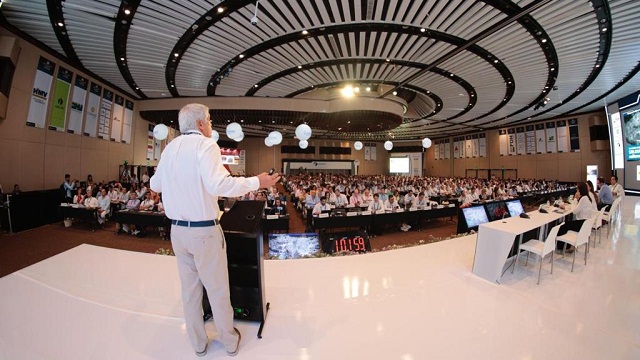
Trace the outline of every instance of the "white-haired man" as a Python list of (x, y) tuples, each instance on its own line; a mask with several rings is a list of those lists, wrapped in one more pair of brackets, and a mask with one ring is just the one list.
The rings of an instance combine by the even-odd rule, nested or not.
[(223, 233), (218, 223), (219, 209), (217, 203), (218, 196), (237, 197), (249, 192), (275, 185), (281, 176), (264, 173), (252, 178), (232, 177), (223, 166), (219, 147), (211, 138), (212, 130), (208, 107), (200, 104), (188, 104), (181, 109), (179, 114), (180, 136), (170, 142), (162, 153), (156, 172), (151, 179), (151, 189), (162, 194), (165, 211), (172, 224), (171, 235), (172, 246), (177, 258), (179, 274), (181, 279), (183, 304), (187, 332), (197, 356), (203, 356), (207, 353), (208, 339), (205, 331), (202, 308), (203, 284), (207, 291), (220, 341), (230, 356), (237, 355), (241, 334), (233, 326), (233, 311), (231, 307), (225, 241)]

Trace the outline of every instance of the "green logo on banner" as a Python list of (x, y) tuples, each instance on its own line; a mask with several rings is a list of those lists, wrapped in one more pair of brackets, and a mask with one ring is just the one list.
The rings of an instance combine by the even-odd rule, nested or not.
[(67, 107), (67, 100), (69, 95), (70, 87), (70, 83), (64, 81), (60, 79), (56, 79), (55, 87), (54, 92), (54, 99), (57, 99), (53, 104), (50, 115), (50, 126), (53, 126), (57, 128), (63, 129), (65, 128)]

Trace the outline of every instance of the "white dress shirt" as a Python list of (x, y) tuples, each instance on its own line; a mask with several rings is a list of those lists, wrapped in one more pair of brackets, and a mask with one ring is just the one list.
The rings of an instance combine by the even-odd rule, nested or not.
[(88, 197), (84, 199), (84, 206), (88, 208), (98, 208), (99, 206), (99, 204), (97, 198), (93, 197)]
[(330, 204), (327, 203), (323, 205), (322, 203), (316, 203), (311, 213), (315, 215), (323, 213), (322, 212), (322, 211), (331, 210)]
[(246, 178), (232, 177), (223, 165), (219, 147), (215, 141), (200, 134), (181, 135), (170, 142), (162, 153), (156, 172), (150, 181), (150, 186), (154, 191), (162, 193), (165, 212), (168, 218), (175, 220), (202, 221), (218, 219), (219, 211), (217, 200), (218, 196), (237, 197), (259, 188), (260, 184), (257, 177)]
[(615, 183), (617, 184), (611, 186), (611, 191), (614, 198), (614, 199), (625, 196), (624, 195), (624, 190), (620, 184), (619, 183)]
[(581, 196), (576, 207), (573, 212), (576, 220), (585, 220), (590, 218), (593, 216), (594, 210), (591, 202), (588, 196)]
[(109, 196), (99, 196), (97, 200), (99, 207), (104, 211), (109, 211), (111, 202), (111, 200)]
[(370, 211), (376, 212), (385, 210), (385, 205), (383, 201), (378, 199), (377, 202), (375, 199), (370, 202), (368, 209)]

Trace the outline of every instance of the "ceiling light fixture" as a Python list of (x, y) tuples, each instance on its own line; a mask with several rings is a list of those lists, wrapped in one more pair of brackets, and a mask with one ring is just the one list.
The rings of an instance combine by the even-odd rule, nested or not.
[(239, 57), (240, 59), (244, 58), (244, 54), (240, 54)]
[(397, 96), (397, 91), (393, 91), (392, 95), (393, 94), (395, 96)]
[(302, 67), (302, 65), (298, 65), (298, 67), (296, 68), (301, 69)]
[(388, 58), (387, 57), (386, 62), (390, 62), (390, 59)]
[(541, 40), (542, 43), (546, 43), (547, 41), (548, 40), (544, 38), (542, 39)]
[(494, 63), (498, 64), (496, 63), (499, 63), (499, 61), (500, 60), (496, 59), (495, 58)]
[(126, 59), (123, 57), (121, 57), (120, 60), (123, 61)]
[(302, 33), (302, 35), (307, 35), (308, 33), (308, 31), (307, 30), (303, 30)]
[(354, 90), (352, 86), (350, 85), (346, 85), (341, 91), (342, 95), (345, 97), (349, 98), (354, 96)]
[(178, 57), (179, 55), (180, 54), (176, 52), (175, 54), (174, 52), (174, 57)]
[(424, 32), (423, 33), (427, 30), (425, 28), (421, 28), (420, 31), (420, 32)]
[(221, 8), (218, 8), (217, 12), (219, 13), (223, 13), (224, 12), (224, 8), (223, 7), (219, 7)]
[(60, 27), (63, 27), (64, 25), (64, 23), (63, 22), (59, 22), (56, 24)]
[(126, 15), (130, 15), (131, 11), (129, 9), (125, 9), (124, 12)]
[(366, 87), (365, 91), (366, 90), (368, 92), (372, 91), (371, 90), (371, 88), (370, 87)]

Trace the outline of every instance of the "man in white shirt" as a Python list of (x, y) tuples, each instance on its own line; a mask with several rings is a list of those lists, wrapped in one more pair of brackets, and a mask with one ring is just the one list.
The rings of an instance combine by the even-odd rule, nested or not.
[(385, 208), (385, 206), (384, 202), (380, 199), (379, 194), (374, 194), (373, 199), (370, 203), (368, 209), (370, 211), (372, 211), (372, 213), (380, 212), (384, 212)]
[(355, 206), (360, 206), (363, 204), (363, 200), (361, 195), (359, 194), (359, 190), (356, 188), (355, 188), (350, 198), (349, 204)]
[(141, 177), (142, 184), (143, 183), (145, 184), (148, 183), (150, 179), (146, 171), (145, 171)]
[(249, 192), (275, 185), (281, 176), (264, 173), (252, 178), (232, 177), (223, 165), (219, 147), (211, 137), (212, 131), (208, 107), (200, 104), (188, 104), (179, 111), (180, 136), (171, 141), (163, 151), (155, 174), (151, 179), (151, 189), (162, 193), (166, 216), (172, 221), (171, 236), (172, 246), (177, 258), (178, 269), (182, 285), (183, 308), (186, 322), (186, 331), (198, 356), (203, 356), (207, 353), (208, 340), (204, 325), (202, 304), (203, 284), (207, 292), (220, 341), (230, 356), (236, 355), (239, 349), (240, 333), (233, 326), (233, 310), (231, 306), (225, 241), (223, 233), (217, 221), (220, 212), (217, 203), (218, 196), (237, 197)]
[(335, 203), (336, 207), (343, 207), (347, 205), (348, 203), (348, 199), (347, 201), (346, 195), (342, 194), (338, 188), (335, 189), (334, 195), (335, 197), (333, 201)]
[(87, 208), (98, 208), (99, 206), (98, 200), (94, 197), (92, 195), (92, 190), (89, 190), (88, 188), (84, 201), (84, 206)]
[(421, 192), (418, 196), (418, 199), (416, 199), (414, 205), (417, 207), (427, 208), (430, 203), (430, 199), (429, 201), (425, 196), (424, 193)]
[(390, 210), (394, 211), (400, 208), (400, 207), (394, 196), (395, 195), (390, 195), (388, 199), (385, 203), (385, 210)]
[(107, 191), (103, 188), (97, 200), (99, 208), (98, 213), (98, 220), (99, 224), (104, 224), (106, 218), (109, 213), (111, 204), (111, 198), (107, 195)]
[(615, 200), (616, 199), (624, 196), (624, 190), (621, 185), (617, 182), (618, 178), (618, 177), (614, 175), (614, 176), (611, 177), (611, 192)]
[(331, 210), (331, 208), (329, 204), (327, 204), (326, 197), (325, 198), (324, 196), (320, 198), (320, 203), (315, 204), (314, 209), (313, 207), (312, 214), (314, 215), (318, 215), (322, 213), (322, 211), (326, 211)]

